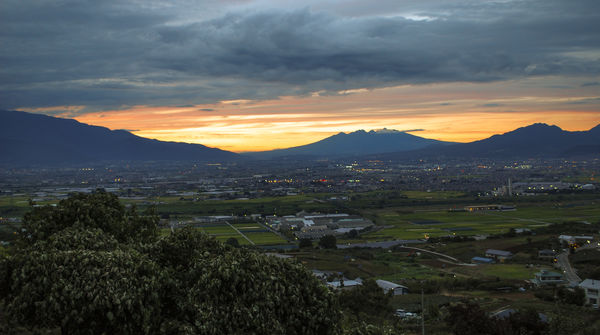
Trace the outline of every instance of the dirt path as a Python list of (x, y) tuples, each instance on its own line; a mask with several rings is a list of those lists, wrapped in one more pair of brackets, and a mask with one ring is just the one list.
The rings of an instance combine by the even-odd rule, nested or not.
[(241, 232), (235, 227), (232, 225), (227, 221), (224, 222), (231, 227), (233, 229), (239, 234), (247, 240), (251, 245), (255, 245), (255, 243), (249, 239), (246, 235)]

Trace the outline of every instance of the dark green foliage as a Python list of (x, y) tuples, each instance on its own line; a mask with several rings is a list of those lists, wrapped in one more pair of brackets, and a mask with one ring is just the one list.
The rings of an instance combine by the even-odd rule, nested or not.
[(199, 260), (204, 258), (222, 254), (226, 251), (226, 247), (219, 242), (194, 228), (188, 227), (189, 228), (178, 229), (173, 233), (166, 236), (151, 245), (146, 246), (145, 252), (162, 267), (167, 267), (180, 272), (186, 270), (192, 266)]
[(299, 248), (311, 248), (313, 247), (313, 243), (311, 239), (307, 238), (301, 238), (299, 241)]
[(134, 240), (145, 241), (153, 241), (157, 235), (157, 226), (158, 218), (150, 212), (143, 216), (138, 215), (134, 207), (128, 210), (120, 203), (117, 196), (100, 189), (90, 194), (77, 194), (65, 200), (61, 200), (56, 207), (47, 206), (35, 208), (24, 216), (23, 223), (24, 230), (21, 241), (26, 244), (32, 244), (39, 240), (48, 239), (52, 234), (69, 227), (97, 228), (112, 236), (120, 242), (125, 242)]
[(288, 261), (251, 252), (244, 252), (240, 250), (234, 250), (225, 254), (196, 263), (191, 270), (191, 277), (196, 279), (190, 287), (187, 299), (195, 304), (188, 303), (185, 313), (189, 320), (193, 320), (194, 329), (199, 333), (208, 334), (229, 334), (233, 333), (252, 334), (322, 334), (334, 333), (331, 327), (338, 319), (334, 304), (333, 295), (300, 265), (293, 264)]
[(546, 301), (557, 301), (563, 304), (567, 304), (581, 306), (585, 305), (585, 291), (579, 287), (573, 288), (557, 287), (559, 288), (545, 289), (537, 289), (534, 293), (535, 296), (540, 299)]
[(322, 237), (321, 237), (318, 243), (321, 248), (328, 249), (336, 249), (337, 247), (337, 240), (335, 236), (331, 235), (326, 235)]
[(235, 238), (233, 237), (231, 237), (227, 239), (225, 243), (226, 244), (236, 248), (240, 247), (239, 241)]
[[(24, 325), (34, 325), (51, 329), (58, 327), (69, 333), (133, 333), (149, 330), (156, 326), (157, 318), (160, 314), (160, 306), (158, 293), (160, 288), (160, 269), (145, 256), (133, 250), (117, 248), (109, 236), (103, 236), (96, 231), (83, 232), (75, 230), (66, 230), (52, 235), (48, 242), (38, 242), (27, 250), (23, 250), (5, 262), (8, 275), (2, 284), (6, 305), (6, 316), (12, 323)], [(57, 242), (70, 240), (73, 250)], [(90, 239), (91, 234), (98, 237), (97, 241)]]
[(392, 309), (390, 305), (391, 296), (383, 292), (383, 289), (378, 286), (374, 280), (369, 279), (364, 281), (361, 285), (349, 290), (342, 291), (339, 296), (340, 306), (344, 309), (350, 312), (358, 319), (362, 319), (369, 316), (392, 315)]
[(119, 243), (114, 237), (105, 233), (101, 229), (93, 228), (85, 229), (81, 227), (70, 227), (52, 235), (46, 240), (38, 241), (33, 245), (33, 249), (44, 250), (59, 250), (63, 251), (78, 250), (111, 251), (116, 249)]
[(573, 290), (562, 287), (560, 287), (557, 293), (558, 298), (562, 303), (580, 306), (583, 306), (586, 302), (585, 295), (585, 291), (578, 287), (571, 289)]
[(549, 326), (541, 320), (537, 311), (531, 309), (527, 309), (522, 311), (514, 311), (508, 316), (503, 318), (491, 317), (477, 303), (471, 302), (458, 303), (460, 304), (451, 305), (448, 309), (448, 313), (445, 319), (447, 325), (453, 334), (462, 335), (538, 335), (545, 334)]
[(496, 334), (533, 335), (540, 335), (545, 334), (548, 327), (546, 323), (542, 322), (537, 311), (530, 309), (526, 309), (510, 314), (509, 318), (493, 320), (496, 322)]
[(469, 302), (454, 305), (448, 308), (448, 314), (445, 319), (449, 329), (453, 334), (460, 335), (489, 335), (494, 334), (494, 324), (485, 311), (477, 304)]
[(194, 229), (182, 229), (157, 240), (153, 224), (157, 218), (138, 216), (135, 210), (126, 211), (112, 195), (100, 191), (90, 195), (79, 195), (61, 202), (57, 208), (38, 208), (27, 216), (26, 233), (14, 251), (0, 260), (0, 297), (3, 301), (5, 311), (0, 311), (0, 332), (17, 328), (37, 332), (59, 330), (63, 333), (74, 334), (328, 334), (336, 333), (340, 315), (335, 296), (301, 265), (261, 254), (255, 251), (227, 246)]

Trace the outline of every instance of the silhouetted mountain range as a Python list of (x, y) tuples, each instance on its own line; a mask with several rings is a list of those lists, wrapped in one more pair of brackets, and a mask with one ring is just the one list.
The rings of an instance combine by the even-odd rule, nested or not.
[(595, 155), (600, 154), (600, 125), (586, 131), (566, 131), (556, 126), (542, 123), (537, 123), (528, 126), (519, 128), (501, 135), (494, 135), (486, 139), (467, 143), (460, 143), (438, 148), (428, 148), (420, 150), (390, 154), (379, 158), (398, 159), (418, 156), (424, 158), (436, 158), (440, 159), (449, 158), (465, 159), (470, 158), (497, 158), (501, 159), (524, 158), (551, 158)]
[(37, 164), (62, 165), (107, 161), (211, 161), (236, 159), (239, 155), (234, 153), (197, 144), (166, 142), (140, 137), (123, 130), (110, 130), (104, 127), (92, 126), (80, 123), (72, 119), (65, 119), (30, 113), (13, 111), (0, 111), (0, 164), (7, 164), (16, 166)]
[(382, 153), (387, 153), (414, 150), (432, 146), (442, 146), (453, 144), (453, 142), (446, 142), (428, 139), (395, 130), (389, 130), (384, 128), (383, 130), (371, 131), (360, 130), (349, 133), (345, 133), (341, 132), (314, 143), (285, 149), (279, 149), (270, 151), (247, 153), (245, 155), (253, 158), (266, 159), (300, 156), (309, 157), (325, 157), (329, 158), (336, 157), (359, 156)]
[[(537, 123), (504, 134), (468, 143), (452, 143), (423, 138), (395, 130), (365, 131), (361, 130), (350, 133), (340, 133), (311, 144), (285, 149), (244, 154), (245, 157), (261, 159), (298, 158), (331, 158), (365, 156), (381, 159), (411, 159), (418, 158), (451, 159), (494, 158), (502, 159), (548, 157), (547, 158), (600, 155), (600, 125), (586, 131), (565, 131), (556, 126)], [(139, 137), (123, 130), (114, 130), (80, 123), (74, 120), (57, 118), (43, 115), (11, 111), (0, 111), (0, 164), (17, 166), (28, 165), (62, 165), (110, 161), (224, 161), (240, 158), (238, 154), (197, 144), (166, 142)]]

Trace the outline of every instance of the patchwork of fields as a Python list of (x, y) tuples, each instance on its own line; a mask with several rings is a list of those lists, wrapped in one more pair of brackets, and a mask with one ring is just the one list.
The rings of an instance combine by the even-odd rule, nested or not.
[(371, 212), (377, 219), (378, 223), (385, 226), (385, 228), (362, 235), (363, 240), (416, 239), (454, 235), (463, 235), (468, 236), (484, 234), (492, 234), (505, 233), (511, 228), (528, 228), (532, 229), (550, 224), (572, 221), (589, 222), (596, 222), (600, 220), (600, 207), (593, 205), (550, 206), (546, 204), (542, 206), (520, 206), (514, 211), (490, 211), (468, 212), (454, 212), (442, 209), (429, 211), (420, 210), (402, 211), (387, 209)]

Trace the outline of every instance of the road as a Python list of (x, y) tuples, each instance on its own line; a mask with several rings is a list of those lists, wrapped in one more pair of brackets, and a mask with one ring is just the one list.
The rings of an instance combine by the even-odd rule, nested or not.
[(407, 247), (405, 246), (401, 248), (415, 250), (427, 253), (441, 257), (443, 258), (439, 260), (444, 260), (448, 261), (449, 259), (449, 263), (453, 263), (457, 265), (466, 266), (475, 266), (475, 264), (465, 263), (464, 263), (458, 259), (448, 255), (436, 252), (425, 249), (413, 247)]
[(358, 248), (382, 248), (387, 249), (398, 245), (414, 243), (424, 243), (424, 240), (391, 240), (393, 241), (371, 242), (360, 243), (348, 244), (337, 244), (337, 249)]
[(569, 251), (561, 252), (557, 257), (557, 263), (563, 271), (565, 276), (565, 279), (569, 282), (570, 286), (576, 286), (581, 282), (581, 278), (577, 274), (575, 269), (571, 265), (568, 259)]

